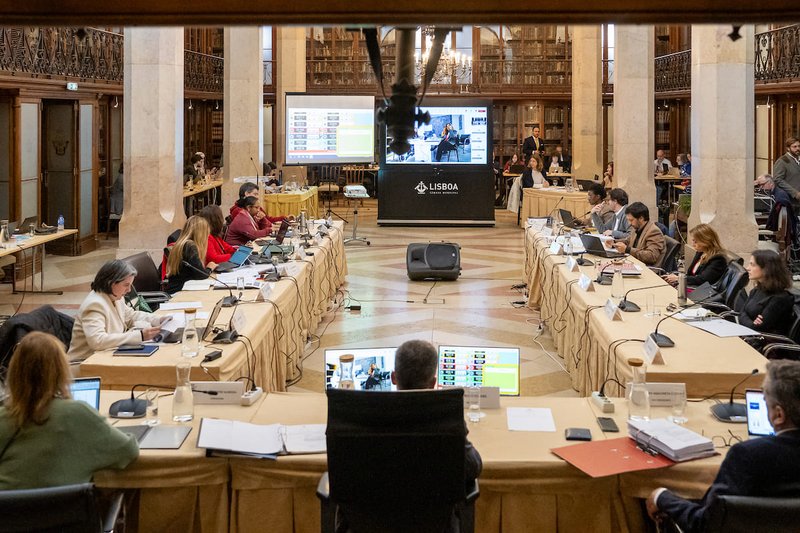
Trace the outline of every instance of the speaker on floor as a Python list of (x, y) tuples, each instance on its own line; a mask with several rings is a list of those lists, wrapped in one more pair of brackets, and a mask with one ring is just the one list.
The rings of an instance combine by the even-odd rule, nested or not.
[(440, 242), (442, 243), (412, 243), (407, 246), (407, 272), (409, 279), (416, 281), (428, 279), (435, 280), (456, 280), (461, 274), (460, 259), (460, 246), (455, 243)]

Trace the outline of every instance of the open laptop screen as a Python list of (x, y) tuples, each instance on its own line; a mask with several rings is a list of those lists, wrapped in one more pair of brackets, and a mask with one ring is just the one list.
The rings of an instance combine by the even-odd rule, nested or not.
[(766, 404), (762, 390), (747, 390), (745, 394), (745, 400), (748, 430), (748, 434), (752, 436), (765, 436), (774, 435), (774, 430), (769, 420)]
[(482, 386), (492, 386), (499, 387), (501, 395), (510, 396), (518, 396), (520, 392), (520, 355), (519, 348), (501, 347), (473, 347), (440, 345), (438, 350), (439, 360), (437, 376), (437, 383), (439, 387), (452, 386), (459, 387)]
[(325, 349), (326, 388), (339, 388), (342, 372), (341, 355), (353, 354), (353, 378), (355, 390), (397, 390), (391, 382), (391, 373), (394, 369), (396, 346), (386, 348), (355, 348)]
[(232, 255), (229, 261), (239, 266), (243, 264), (245, 260), (247, 260), (251, 254), (253, 249), (250, 247), (242, 245), (238, 247), (237, 251)]
[(100, 393), (100, 377), (89, 377), (87, 378), (77, 378), (70, 384), (70, 393), (73, 399), (77, 401), (82, 401), (99, 411)]

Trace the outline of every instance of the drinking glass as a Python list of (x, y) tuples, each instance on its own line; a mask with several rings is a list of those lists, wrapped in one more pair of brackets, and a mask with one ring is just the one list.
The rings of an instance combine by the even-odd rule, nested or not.
[(154, 426), (160, 423), (158, 412), (158, 399), (159, 391), (154, 388), (147, 388), (144, 395), (147, 402), (146, 417), (145, 424), (149, 426)]
[(685, 416), (685, 412), (687, 404), (685, 388), (684, 387), (683, 393), (676, 397), (672, 407), (672, 415), (670, 416), (670, 420), (675, 423), (681, 425), (687, 422), (688, 418)]
[(478, 423), (481, 417), (480, 404), (480, 400), (481, 392), (480, 387), (467, 387), (465, 390), (465, 395), (467, 400), (468, 410), (468, 420), (472, 423)]

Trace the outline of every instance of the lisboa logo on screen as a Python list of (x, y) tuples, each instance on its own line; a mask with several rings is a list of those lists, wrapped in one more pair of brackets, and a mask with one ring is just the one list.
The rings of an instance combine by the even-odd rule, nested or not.
[(428, 193), (434, 195), (455, 195), (459, 194), (459, 191), (457, 183), (445, 182), (429, 182), (427, 185), (422, 181), (414, 188), (420, 196)]
[(421, 180), (418, 185), (414, 189), (421, 195), (425, 194), (428, 189), (428, 188)]

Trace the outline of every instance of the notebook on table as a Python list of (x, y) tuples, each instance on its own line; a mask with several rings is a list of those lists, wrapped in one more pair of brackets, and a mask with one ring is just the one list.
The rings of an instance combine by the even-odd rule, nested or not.
[(191, 426), (174, 424), (161, 424), (154, 426), (143, 425), (123, 426), (116, 426), (120, 431), (134, 436), (139, 444), (139, 449), (179, 449), (192, 429)]

